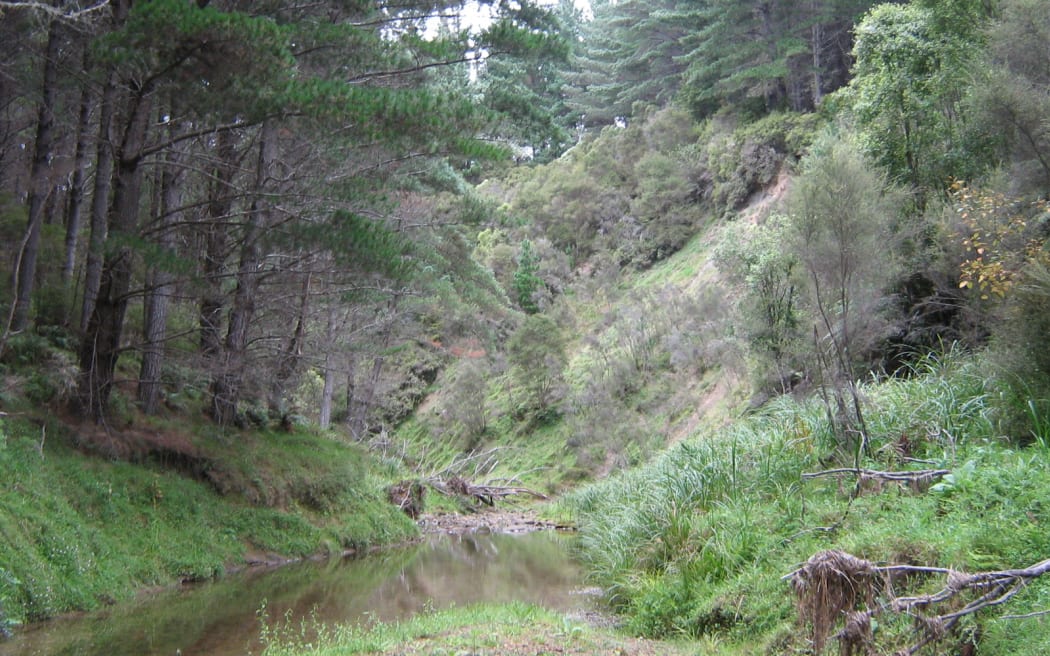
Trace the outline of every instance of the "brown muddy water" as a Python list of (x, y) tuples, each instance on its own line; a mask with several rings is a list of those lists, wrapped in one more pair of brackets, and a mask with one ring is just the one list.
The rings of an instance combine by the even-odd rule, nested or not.
[(487, 602), (523, 601), (566, 612), (584, 611), (592, 606), (592, 599), (582, 590), (581, 573), (569, 554), (573, 537), (549, 530), (517, 535), (497, 534), (429, 535), (422, 543), (358, 558), (293, 564), (264, 570), (249, 570), (218, 581), (166, 590), (77, 617), (62, 618), (21, 629), (13, 639), (0, 643), (0, 656), (72, 656), (191, 655), (228, 656), (261, 653), (261, 619), (264, 615), (270, 623), (326, 625), (398, 620), (424, 611)]

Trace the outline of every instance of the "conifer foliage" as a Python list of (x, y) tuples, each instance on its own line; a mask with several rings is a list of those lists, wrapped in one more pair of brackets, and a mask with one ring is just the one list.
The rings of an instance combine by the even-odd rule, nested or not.
[[(20, 83), (2, 85), (2, 190), (15, 197), (32, 187), (29, 214), (9, 228), (24, 236), (14, 249), (16, 299), (5, 337), (46, 321), (78, 327), (80, 372), (73, 406), (98, 423), (110, 419), (113, 388), (140, 355), (138, 402), (146, 412), (156, 412), (174, 356), (197, 372), (213, 418), (223, 425), (240, 421), (245, 401), (267, 397), (270, 409), (284, 412), (286, 398), (319, 344), (325, 296), (349, 298), (388, 329), (383, 348), (394, 348), (402, 301), (430, 279), (416, 274), (434, 263), (431, 239), (414, 229), (454, 218), (456, 202), (433, 200), (463, 168), (508, 151), (486, 137), (499, 136), (500, 112), (485, 107), (469, 73), (481, 58), (526, 56), (534, 63), (565, 53), (554, 14), (529, 3), (482, 3), (492, 18), (481, 28), (454, 23), (463, 3), (362, 1), (309, 3), (161, 0), (117, 0), (107, 3), (1, 3), (3, 30), (19, 35), (4, 77)], [(63, 287), (41, 259), (43, 225), (66, 225), (66, 278), (81, 285), (58, 298), (48, 288)], [(356, 387), (353, 362), (325, 360), (345, 373), (349, 391)], [(92, 187), (79, 182), (77, 196), (65, 180), (93, 180)], [(379, 369), (384, 358), (377, 350), (370, 372)], [(87, 231), (78, 217), (90, 213)]]

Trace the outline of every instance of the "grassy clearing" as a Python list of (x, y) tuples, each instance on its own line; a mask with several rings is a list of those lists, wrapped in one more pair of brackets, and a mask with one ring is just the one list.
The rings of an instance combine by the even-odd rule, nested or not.
[(630, 654), (638, 656), (672, 656), (689, 653), (684, 645), (630, 638), (609, 629), (598, 629), (581, 620), (557, 614), (533, 605), (513, 603), (502, 605), (480, 605), (424, 614), (402, 622), (376, 624), (370, 627), (348, 626), (327, 629), (306, 623), (294, 625), (269, 623), (264, 630), (265, 656), (326, 656), (381, 653), (441, 655), (470, 654), (477, 656), (502, 656), (544, 654)]
[[(1023, 567), (1042, 561), (1050, 551), (1049, 512), (1044, 493), (1050, 486), (1050, 452), (1041, 446), (1023, 447), (995, 435), (993, 398), (975, 361), (931, 364), (919, 378), (864, 387), (873, 441), (866, 467), (881, 470), (936, 467), (952, 468), (952, 476), (919, 492), (898, 485), (867, 485), (851, 504), (854, 480), (829, 477), (803, 481), (800, 474), (834, 467), (835, 446), (821, 405), (781, 399), (762, 412), (714, 434), (701, 435), (672, 449), (646, 466), (570, 494), (562, 507), (576, 517), (582, 529), (581, 557), (614, 606), (626, 616), (629, 628), (640, 635), (711, 641), (713, 654), (794, 653), (810, 649), (809, 630), (799, 630), (793, 588), (783, 578), (818, 551), (837, 548), (874, 562), (949, 567), (971, 572)], [(1050, 649), (1050, 625), (1038, 619), (1001, 620), (1002, 609), (985, 611), (967, 619), (937, 647), (953, 653), (969, 643), (980, 643), (980, 654), (993, 655), (1043, 651)], [(872, 646), (880, 653), (891, 653), (916, 642), (912, 619), (880, 614)], [(1050, 582), (1038, 581), (1009, 602), (1009, 613), (1017, 615), (1045, 609), (1050, 601)], [(920, 576), (896, 583), (896, 593), (927, 593), (940, 589), (944, 580)]]
[(5, 483), (0, 492), (0, 600), (8, 624), (36, 620), (73, 610), (88, 609), (128, 596), (143, 587), (221, 576), (227, 567), (240, 565), (253, 553), (298, 557), (403, 540), (415, 535), (416, 527), (385, 500), (383, 493), (385, 472), (378, 472), (358, 449), (308, 432), (288, 434), (240, 434), (196, 439), (193, 452), (197, 469), (191, 473), (148, 461), (135, 464), (83, 454), (72, 446), (73, 437), (51, 424), (42, 443), (40, 427), (28, 421), (6, 421), (0, 430), (0, 466)]

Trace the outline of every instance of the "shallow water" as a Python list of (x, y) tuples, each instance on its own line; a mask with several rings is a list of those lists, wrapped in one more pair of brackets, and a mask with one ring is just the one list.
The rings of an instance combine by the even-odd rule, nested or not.
[(405, 618), (427, 609), (438, 609), (481, 602), (525, 601), (563, 612), (588, 607), (587, 597), (580, 592), (580, 572), (568, 553), (572, 537), (548, 531), (520, 535), (482, 534), (429, 536), (423, 543), (363, 557), (319, 563), (309, 562), (241, 573), (219, 581), (167, 590), (78, 617), (60, 619), (25, 628), (10, 641), (0, 642), (0, 656), (94, 656), (200, 654), (218, 656), (260, 653), (260, 615), (294, 625), (301, 623), (341, 624)]

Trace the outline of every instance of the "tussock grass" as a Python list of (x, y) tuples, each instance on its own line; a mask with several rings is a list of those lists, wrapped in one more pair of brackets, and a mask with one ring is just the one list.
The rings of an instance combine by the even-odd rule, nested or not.
[[(809, 630), (799, 630), (792, 590), (782, 579), (819, 550), (838, 549), (875, 562), (919, 564), (975, 571), (1029, 566), (1050, 554), (1050, 509), (1043, 498), (1050, 487), (1050, 459), (1042, 447), (1018, 448), (995, 434), (994, 392), (979, 360), (954, 354), (921, 362), (912, 378), (865, 384), (861, 390), (868, 408), (871, 449), (862, 466), (880, 469), (948, 467), (953, 473), (927, 490), (917, 491), (894, 485), (855, 487), (855, 479), (828, 477), (803, 481), (800, 474), (839, 466), (822, 405), (780, 398), (759, 412), (717, 432), (697, 435), (640, 468), (576, 491), (563, 500), (563, 510), (576, 518), (581, 528), (580, 557), (613, 606), (624, 614), (631, 629), (641, 635), (713, 640), (720, 646), (710, 653), (785, 653), (812, 648)], [(1011, 654), (1019, 631), (1033, 644), (1048, 644), (1050, 628), (1038, 620), (1000, 620), (997, 613), (986, 613), (941, 644), (949, 650), (979, 638), (982, 654)], [(886, 619), (874, 633), (878, 653), (890, 653), (913, 642), (913, 628), (909, 621)], [(1015, 614), (1036, 610), (1046, 601), (1050, 584), (1039, 582), (1017, 598)], [(899, 585), (936, 586), (936, 581), (914, 580)]]

